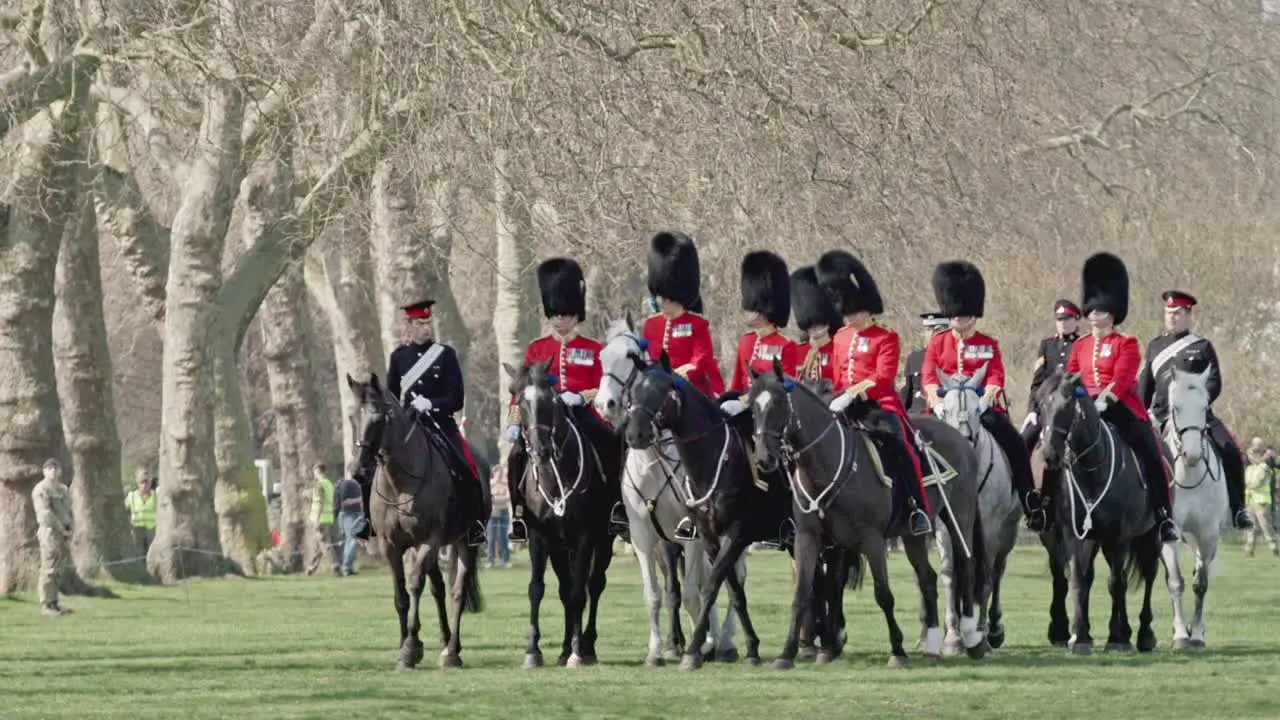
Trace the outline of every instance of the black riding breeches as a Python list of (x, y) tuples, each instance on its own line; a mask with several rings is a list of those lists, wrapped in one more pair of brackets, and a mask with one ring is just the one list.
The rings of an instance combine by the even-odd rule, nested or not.
[(1015, 490), (1022, 496), (1034, 489), (1034, 483), (1029, 452), (1024, 441), (1007, 416), (989, 407), (980, 417), (981, 422), (1007, 457), (1012, 475), (1011, 479)]
[(1172, 512), (1170, 492), (1170, 482), (1160, 443), (1150, 423), (1137, 417), (1128, 407), (1119, 402), (1112, 402), (1102, 414), (1103, 419), (1111, 423), (1124, 440), (1134, 451), (1143, 469), (1150, 500), (1157, 507), (1162, 509), (1171, 516)]
[(1228, 494), (1230, 508), (1233, 514), (1244, 508), (1245, 472), (1243, 455), (1240, 448), (1231, 434), (1221, 420), (1211, 415), (1208, 421), (1208, 435), (1218, 452), (1221, 459), (1224, 478)]

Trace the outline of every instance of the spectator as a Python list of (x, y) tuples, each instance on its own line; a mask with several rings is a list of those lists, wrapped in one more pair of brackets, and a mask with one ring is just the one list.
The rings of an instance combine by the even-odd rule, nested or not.
[(495, 556), (500, 555), (503, 568), (511, 567), (508, 537), (511, 502), (504, 464), (500, 464), (493, 469), (490, 479), (492, 503), (492, 510), (487, 532), (488, 558), (487, 567), (494, 568)]
[(1280, 556), (1280, 549), (1272, 531), (1270, 513), (1273, 502), (1274, 481), (1276, 473), (1274, 455), (1265, 447), (1261, 438), (1254, 437), (1245, 453), (1248, 464), (1246, 472), (1247, 509), (1253, 521), (1254, 527), (1246, 531), (1245, 552), (1248, 557), (1253, 557), (1257, 534), (1261, 532), (1271, 548), (1273, 555)]
[(341, 560), (341, 576), (354, 576), (354, 564), (358, 543), (358, 535), (362, 532), (365, 521), (361, 486), (353, 478), (357, 468), (354, 463), (347, 467), (346, 474), (335, 490), (335, 523), (341, 532), (343, 541)]
[(332, 571), (335, 576), (341, 574), (341, 561), (339, 543), (333, 522), (334, 512), (334, 484), (327, 476), (324, 463), (317, 463), (312, 467), (313, 483), (310, 522), (319, 535), (316, 551), (307, 567), (307, 574), (315, 573), (324, 558), (327, 550), (332, 557)]
[(62, 480), (62, 468), (57, 460), (50, 458), (43, 464), (43, 479), (37, 483), (32, 492), (32, 499), (37, 522), (37, 535), (39, 551), (39, 580), (38, 589), (42, 615), (54, 617), (70, 614), (70, 609), (61, 607), (58, 600), (59, 576), (70, 563), (68, 550), (72, 539), (74, 527), (69, 490)]
[(156, 525), (156, 505), (157, 495), (152, 490), (151, 478), (148, 471), (144, 466), (136, 469), (136, 487), (126, 495), (125, 502), (130, 514), (130, 521), (133, 538), (142, 555), (146, 556), (153, 538)]

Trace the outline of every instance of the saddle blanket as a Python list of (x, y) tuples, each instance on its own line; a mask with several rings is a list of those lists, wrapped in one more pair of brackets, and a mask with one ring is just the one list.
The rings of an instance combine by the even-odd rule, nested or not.
[[(923, 483), (926, 488), (940, 485), (944, 486), (959, 474), (953, 466), (938, 452), (931, 445), (925, 450), (933, 460), (932, 465), (927, 458), (921, 457), (921, 465), (925, 474)], [(864, 433), (861, 438), (879, 478), (885, 487), (892, 487), (892, 480), (885, 472), (879, 449), (871, 438)], [(931, 470), (936, 464), (937, 472)]]

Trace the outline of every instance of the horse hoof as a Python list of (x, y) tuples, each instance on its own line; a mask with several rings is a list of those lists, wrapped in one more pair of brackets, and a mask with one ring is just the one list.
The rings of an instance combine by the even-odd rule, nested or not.
[(966, 653), (971, 660), (979, 660), (985, 658), (986, 656), (994, 654), (994, 649), (991, 645), (988, 639), (984, 638), (983, 641), (973, 648), (968, 649)]
[(1087, 656), (1092, 654), (1092, 643), (1084, 643), (1078, 642), (1071, 645), (1070, 648), (1071, 653), (1075, 655)]
[(962, 642), (957, 638), (953, 640), (951, 639), (946, 640), (943, 645), (943, 654), (949, 657), (959, 656), (965, 652)]
[(772, 664), (772, 669), (782, 671), (790, 670), (794, 668), (794, 662), (791, 660), (783, 658), (777, 658)]
[(439, 660), (439, 666), (442, 668), (459, 668), (463, 666), (462, 660), (459, 655), (443, 654)]
[(1191, 642), (1189, 638), (1185, 637), (1175, 637), (1172, 641), (1172, 650), (1179, 651), (1186, 650), (1191, 648)]
[(557, 659), (557, 667), (566, 667), (569, 660), (570, 654), (561, 654)]
[(1116, 643), (1108, 643), (1105, 647), (1106, 652), (1130, 653), (1134, 652), (1134, 647), (1129, 643)]
[(887, 663), (887, 667), (894, 668), (906, 668), (908, 665), (908, 658), (904, 655), (891, 655)]
[(799, 648), (798, 654), (799, 658), (806, 660), (812, 660), (818, 655), (818, 649), (812, 645), (807, 645)]
[(597, 657), (592, 654), (580, 656), (580, 667), (589, 667), (597, 665), (598, 661)]
[(998, 649), (1003, 646), (1005, 639), (1005, 635), (1003, 629), (998, 633), (989, 633), (987, 639), (989, 644), (992, 649)]
[(815, 660), (818, 665), (827, 665), (835, 661), (835, 655), (833, 652), (825, 650), (817, 653)]
[(918, 657), (925, 665), (934, 665), (941, 661), (941, 656), (936, 654), (923, 653)]
[(704, 662), (701, 654), (695, 653), (693, 654), (686, 654), (681, 661), (680, 668), (681, 671), (694, 671), (700, 669)]
[(730, 647), (723, 650), (716, 649), (714, 656), (714, 659), (719, 662), (734, 663), (740, 659), (739, 651), (734, 647)]
[(576, 654), (571, 654), (565, 662), (565, 667), (571, 669), (579, 668), (583, 666), (582, 658)]
[(523, 663), (522, 668), (526, 670), (542, 667), (544, 663), (542, 653), (527, 653)]
[(743, 660), (743, 664), (750, 667), (759, 667), (761, 664), (761, 659), (756, 655), (749, 655)]
[(410, 670), (411, 666), (403, 660), (397, 661), (396, 668), (395, 668), (397, 672), (404, 672)]
[(664, 667), (667, 661), (663, 656), (648, 656), (645, 661), (645, 666), (651, 668)]
[(1206, 645), (1205, 641), (1202, 639), (1196, 639), (1194, 638), (1189, 641), (1189, 645), (1190, 649), (1197, 650), (1201, 650), (1205, 649)]
[(669, 662), (677, 662), (681, 660), (684, 654), (681, 650), (673, 647), (672, 647), (662, 649), (661, 658), (662, 659)]

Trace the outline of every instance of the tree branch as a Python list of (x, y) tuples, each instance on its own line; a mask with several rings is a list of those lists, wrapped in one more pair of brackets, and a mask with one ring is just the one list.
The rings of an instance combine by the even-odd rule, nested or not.
[(77, 82), (86, 82), (98, 68), (100, 60), (94, 55), (76, 52), (62, 57), (51, 64), (34, 69), (24, 68), (0, 76), (0, 137), (5, 136), (10, 130), (21, 125), (51, 104), (69, 97)]
[(163, 167), (172, 181), (179, 185), (184, 185), (190, 168), (175, 148), (173, 142), (160, 126), (157, 116), (152, 105), (136, 90), (99, 84), (95, 84), (92, 89), (93, 97), (100, 102), (110, 104), (115, 108), (128, 114), (130, 120), (138, 125), (141, 130), (152, 155)]
[(602, 38), (583, 28), (575, 27), (557, 10), (548, 6), (540, 0), (534, 0), (533, 6), (538, 15), (555, 31), (576, 41), (583, 46), (601, 53), (611, 60), (620, 63), (626, 63), (635, 56), (646, 51), (664, 49), (675, 49), (680, 47), (679, 41), (668, 35), (646, 35), (636, 40), (630, 47), (620, 48), (612, 45)]

